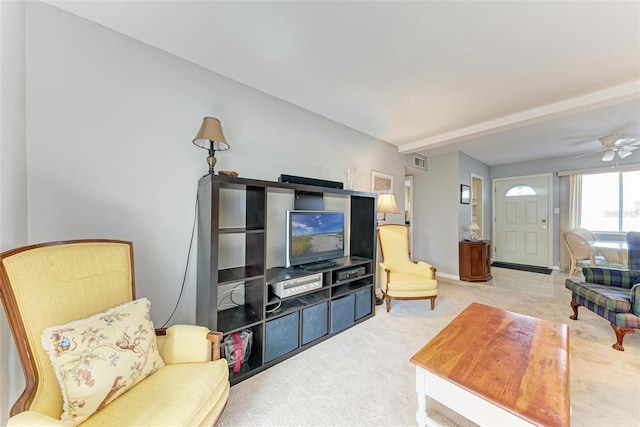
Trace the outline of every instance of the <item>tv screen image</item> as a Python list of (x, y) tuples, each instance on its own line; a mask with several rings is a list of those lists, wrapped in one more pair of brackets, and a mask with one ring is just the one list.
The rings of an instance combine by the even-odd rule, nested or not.
[(344, 212), (336, 211), (308, 211), (292, 210), (287, 212), (287, 267), (292, 266), (328, 260), (344, 256), (344, 245), (345, 217)]

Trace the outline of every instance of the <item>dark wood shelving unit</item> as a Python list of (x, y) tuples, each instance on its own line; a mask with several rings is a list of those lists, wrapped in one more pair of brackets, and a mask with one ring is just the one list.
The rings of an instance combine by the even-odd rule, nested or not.
[[(368, 319), (374, 315), (376, 225), (375, 194), (341, 189), (213, 175), (207, 175), (199, 180), (198, 193), (198, 239), (196, 323), (221, 332), (226, 336), (247, 329), (252, 330), (251, 354), (238, 373), (230, 370), (230, 382), (234, 384), (329, 338), (339, 332)], [(284, 219), (286, 209), (299, 208), (298, 199), (322, 205), (324, 197), (342, 197), (349, 213), (349, 255), (335, 260), (335, 266), (320, 271), (306, 272), (298, 268), (267, 268), (267, 251), (270, 233), (274, 233), (274, 241), (284, 234), (284, 230), (267, 223), (267, 217), (274, 214), (268, 208), (270, 196), (280, 199), (291, 194), (291, 205), (281, 212)], [(321, 287), (281, 299), (271, 291), (271, 286), (277, 282), (320, 273), (322, 277)], [(244, 304), (218, 310), (220, 297), (229, 292), (233, 293), (238, 286), (244, 291)], [(365, 272), (359, 276), (338, 281), (337, 273), (362, 266)], [(239, 261), (232, 265), (222, 262), (231, 253), (240, 253)], [(225, 203), (227, 197), (233, 199), (235, 203)], [(227, 209), (237, 209), (229, 215)]]

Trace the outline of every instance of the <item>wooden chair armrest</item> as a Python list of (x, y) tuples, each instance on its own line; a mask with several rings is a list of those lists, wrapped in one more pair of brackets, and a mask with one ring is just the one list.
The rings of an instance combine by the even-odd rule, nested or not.
[(220, 348), (223, 335), (221, 332), (215, 331), (211, 331), (207, 334), (207, 338), (212, 344), (212, 360), (219, 360), (221, 356)]

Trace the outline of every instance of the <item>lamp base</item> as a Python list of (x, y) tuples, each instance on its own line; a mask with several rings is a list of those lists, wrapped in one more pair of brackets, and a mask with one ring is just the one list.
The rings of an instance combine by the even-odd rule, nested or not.
[(209, 167), (209, 174), (214, 174), (214, 168), (217, 161), (217, 160), (215, 157), (215, 151), (213, 151), (207, 158), (207, 163)]

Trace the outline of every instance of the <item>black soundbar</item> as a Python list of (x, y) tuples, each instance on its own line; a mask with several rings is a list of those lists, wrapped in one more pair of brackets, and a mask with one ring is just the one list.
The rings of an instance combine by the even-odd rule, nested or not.
[(343, 183), (341, 182), (332, 181), (319, 179), (302, 177), (289, 175), (281, 174), (277, 181), (281, 182), (299, 184), (332, 188), (343, 189)]

